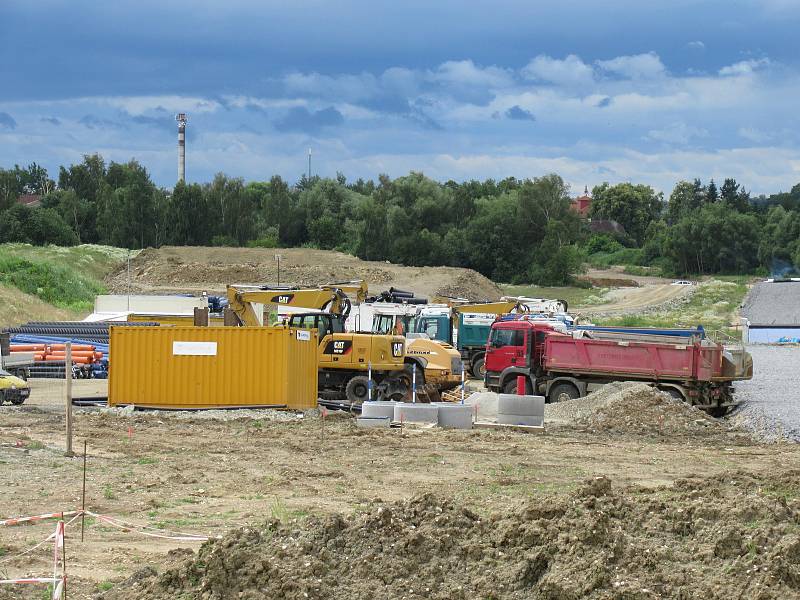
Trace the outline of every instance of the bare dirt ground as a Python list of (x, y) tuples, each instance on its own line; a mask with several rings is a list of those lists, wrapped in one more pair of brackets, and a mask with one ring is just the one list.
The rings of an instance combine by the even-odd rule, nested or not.
[(588, 316), (598, 314), (605, 316), (618, 316), (638, 313), (658, 307), (681, 301), (696, 290), (696, 286), (686, 286), (672, 285), (672, 280), (660, 277), (631, 275), (624, 273), (621, 267), (605, 269), (590, 269), (586, 276), (590, 281), (601, 282), (603, 286), (612, 288), (603, 295), (602, 302), (580, 309), (581, 313)]
[[(438, 294), (467, 297), (476, 300), (497, 300), (501, 290), (489, 279), (472, 270), (452, 267), (408, 267), (382, 262), (363, 261), (353, 256), (338, 252), (299, 248), (283, 249), (185, 247), (164, 247), (143, 251), (131, 261), (130, 290), (135, 293), (196, 292), (224, 292), (226, 285), (236, 283), (263, 284), (280, 282), (304, 286), (360, 279), (367, 281), (373, 294), (394, 287), (415, 292), (419, 296), (429, 297)], [(127, 265), (123, 265), (106, 279), (112, 293), (126, 293), (129, 288)], [(279, 279), (276, 254), (282, 255)]]
[(619, 288), (610, 290), (605, 297), (607, 302), (587, 309), (582, 309), (583, 313), (624, 314), (634, 314), (653, 307), (662, 306), (687, 296), (693, 291), (693, 286), (682, 286), (667, 284), (645, 284), (640, 287), (630, 288)]
[[(619, 431), (562, 425), (541, 436), (485, 430), (357, 429), (349, 417), (320, 418), (267, 411), (225, 412), (221, 418), (202, 413), (133, 413), (94, 410), (75, 413), (76, 447), (88, 441), (87, 508), (163, 533), (170, 531), (223, 537), (233, 528), (246, 526), (259, 535), (237, 532), (206, 551), (222, 559), (229, 577), (240, 569), (258, 580), (260, 571), (233, 552), (240, 542), (256, 548), (274, 538), (280, 544), (264, 549), (265, 556), (283, 552), (287, 568), (306, 577), (317, 542), (287, 550), (289, 541), (324, 535), (339, 566), (331, 573), (356, 586), (349, 572), (349, 556), (364, 582), (373, 576), (360, 566), (373, 557), (416, 546), (425, 565), (470, 558), (461, 585), (474, 585), (456, 594), (455, 583), (437, 584), (437, 596), (418, 587), (428, 575), (386, 592), (388, 598), (538, 597), (502, 588), (504, 568), (516, 568), (537, 539), (543, 540), (543, 563), (533, 560), (531, 581), (547, 584), (553, 598), (584, 595), (569, 580), (584, 581), (586, 572), (596, 574), (594, 588), (608, 591), (595, 597), (650, 598), (680, 590), (677, 580), (653, 588), (653, 565), (667, 562), (670, 573), (712, 568), (717, 575), (706, 597), (731, 597), (732, 590), (755, 592), (754, 568), (780, 543), (786, 572), (774, 572), (778, 591), (800, 590), (800, 545), (797, 541), (800, 445), (764, 445), (722, 426), (662, 430), (660, 422)], [(177, 548), (199, 549), (200, 543), (151, 538), (88, 518), (85, 542), (74, 525), (67, 537), (70, 598), (91, 598), (106, 588), (111, 598), (302, 598), (310, 590), (285, 573), (275, 579), (288, 588), (257, 588), (241, 597), (232, 580), (207, 581), (217, 592), (199, 591), (198, 566), (176, 566), (174, 573), (149, 582), (131, 592), (127, 578), (148, 565), (160, 572), (186, 556), (166, 553)], [(81, 459), (64, 457), (64, 424), (59, 382), (38, 385), (28, 405), (0, 408), (0, 517), (76, 509), (80, 503)], [(19, 558), (19, 554), (51, 533), (51, 524), (0, 529), (0, 576), (42, 575), (52, 569), (50, 546)], [(460, 512), (468, 509), (470, 516), (463, 526), (463, 545), (431, 547), (425, 540), (436, 535), (436, 514), (446, 514), (444, 533), (455, 536)], [(365, 587), (322, 587), (316, 597), (367, 598)], [(41, 587), (21, 590), (0, 589), (0, 598), (41, 598)], [(395, 532), (379, 518), (383, 506), (395, 513), (404, 530)], [(602, 476), (599, 492), (586, 492), (586, 481)], [(514, 565), (502, 567), (499, 552), (513, 553)], [(429, 492), (433, 499), (391, 506)], [(346, 521), (315, 521), (336, 513), (345, 514)], [(491, 514), (512, 520), (494, 528)], [(100, 382), (80, 382), (83, 395)], [(363, 529), (359, 515), (379, 521)], [(691, 581), (685, 580), (684, 597), (693, 596)], [(634, 528), (651, 534), (625, 538)], [(406, 530), (418, 522), (421, 538)], [(501, 530), (517, 531), (512, 544)], [(529, 513), (556, 506), (555, 514)], [(600, 527), (603, 543), (591, 542)], [(389, 572), (400, 581), (412, 574)], [(352, 546), (357, 538), (371, 547)], [(634, 555), (653, 558), (642, 564)], [(514, 569), (513, 582), (524, 577)], [(464, 555), (473, 546), (478, 555)]]

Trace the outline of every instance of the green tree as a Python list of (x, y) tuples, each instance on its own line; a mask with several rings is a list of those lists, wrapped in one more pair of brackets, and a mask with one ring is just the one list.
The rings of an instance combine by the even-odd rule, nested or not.
[(606, 183), (593, 188), (593, 200), (590, 214), (594, 218), (612, 220), (617, 222), (624, 227), (626, 233), (640, 245), (644, 240), (644, 234), (649, 224), (660, 216), (663, 208), (663, 195), (654, 191), (650, 186), (627, 183), (623, 183), (612, 186)]
[(723, 203), (715, 203), (706, 205), (694, 213), (683, 217), (669, 228), (664, 245), (665, 254), (672, 264), (676, 272), (683, 274), (697, 273), (701, 274), (722, 273), (750, 273), (758, 264), (758, 249), (760, 233), (760, 227), (758, 219), (752, 215), (742, 214)]
[(706, 189), (706, 203), (714, 203), (719, 200), (719, 196), (718, 192), (717, 187), (713, 179), (711, 179)]
[(172, 244), (179, 245), (209, 245), (212, 236), (211, 227), (212, 220), (207, 205), (203, 190), (199, 184), (187, 184), (180, 180), (175, 187), (167, 208), (169, 227), (169, 239)]

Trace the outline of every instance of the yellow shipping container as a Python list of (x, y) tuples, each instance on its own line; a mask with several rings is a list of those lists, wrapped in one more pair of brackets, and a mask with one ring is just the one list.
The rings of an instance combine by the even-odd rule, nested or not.
[[(127, 318), (127, 322), (156, 322), (161, 325), (180, 326), (194, 326), (194, 315), (174, 315), (151, 313), (153, 314), (137, 313), (136, 314), (130, 313)], [(216, 316), (209, 316), (209, 326), (224, 326), (224, 318)]]
[(317, 342), (316, 331), (269, 327), (112, 327), (110, 333), (109, 405), (132, 405), (155, 408), (211, 408), (269, 406), (283, 406), (294, 409), (314, 408), (317, 404)]

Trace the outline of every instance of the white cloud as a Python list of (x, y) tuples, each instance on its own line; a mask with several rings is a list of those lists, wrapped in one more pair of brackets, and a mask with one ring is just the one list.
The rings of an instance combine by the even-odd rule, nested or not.
[(696, 41), (692, 41), (688, 43), (687, 42), (687, 47), (694, 49), (698, 49), (700, 50), (705, 49), (705, 43), (702, 41), (698, 40)]
[(471, 60), (462, 60), (460, 61), (447, 61), (443, 63), (435, 70), (428, 73), (428, 79), (440, 83), (448, 83), (462, 85), (482, 86), (488, 88), (497, 88), (509, 86), (513, 81), (510, 70), (494, 66), (486, 67), (479, 67)]
[(337, 100), (358, 100), (373, 96), (380, 88), (377, 78), (369, 73), (334, 75), (336, 76), (323, 75), (315, 72), (307, 73), (294, 72), (282, 79), (288, 93), (299, 95), (309, 95), (324, 97), (330, 101)]
[(164, 109), (170, 112), (203, 113), (216, 112), (220, 107), (220, 103), (206, 98), (200, 98), (172, 95), (170, 96), (142, 96), (95, 98), (85, 98), (85, 101), (105, 103), (124, 110), (131, 115), (139, 115), (152, 110)]
[(674, 122), (660, 129), (650, 130), (646, 136), (646, 139), (672, 144), (681, 145), (685, 145), (694, 138), (703, 138), (708, 137), (709, 133), (706, 129), (690, 126), (683, 122)]
[(582, 85), (591, 83), (593, 79), (593, 71), (592, 67), (583, 62), (577, 55), (571, 54), (564, 59), (558, 59), (545, 55), (539, 55), (530, 61), (521, 71), (522, 76), (528, 79), (543, 81), (560, 85)]
[(754, 143), (766, 143), (771, 141), (774, 136), (768, 133), (753, 127), (740, 127), (737, 132), (740, 137)]
[(763, 58), (759, 59), (751, 59), (738, 62), (720, 69), (719, 74), (721, 76), (743, 76), (750, 75), (757, 71), (770, 65), (770, 62), (768, 58)]
[(610, 60), (605, 60), (597, 61), (598, 66), (603, 70), (628, 79), (652, 79), (660, 77), (664, 75), (666, 70), (658, 55), (653, 52), (649, 53), (625, 56), (620, 56)]

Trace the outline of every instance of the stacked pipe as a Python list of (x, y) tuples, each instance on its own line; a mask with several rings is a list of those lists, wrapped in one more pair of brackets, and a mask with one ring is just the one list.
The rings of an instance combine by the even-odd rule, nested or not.
[(109, 337), (109, 326), (157, 326), (159, 323), (149, 322), (134, 323), (122, 322), (109, 323), (105, 322), (30, 322), (19, 327), (9, 328), (5, 330), (15, 336), (19, 334), (60, 338), (65, 341), (81, 340), (77, 343), (92, 342), (99, 342), (108, 345)]
[[(66, 344), (16, 344), (11, 344), (10, 349), (12, 353), (19, 352), (34, 353), (34, 361), (59, 361), (64, 362), (66, 358)], [(72, 362), (75, 364), (87, 364), (102, 360), (105, 352), (97, 351), (96, 346), (84, 344), (74, 344), (72, 347)]]
[(382, 292), (376, 296), (368, 298), (366, 302), (381, 302), (413, 304), (427, 304), (428, 302), (427, 298), (416, 298), (413, 292), (400, 290), (392, 287), (388, 290)]
[(34, 352), (34, 364), (30, 371), (31, 377), (56, 378), (63, 378), (66, 370), (65, 345), (69, 341), (72, 345), (72, 368), (77, 377), (88, 378), (106, 378), (108, 373), (109, 351), (109, 326), (158, 326), (158, 323), (150, 322), (30, 322), (19, 327), (5, 329), (11, 336), (12, 347), (18, 352)]

